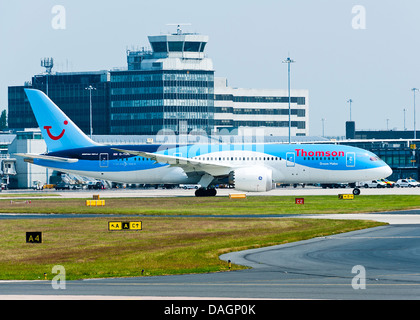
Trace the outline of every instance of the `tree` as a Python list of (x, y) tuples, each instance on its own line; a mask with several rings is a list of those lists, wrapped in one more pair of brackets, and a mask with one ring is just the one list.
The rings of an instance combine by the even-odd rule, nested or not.
[(3, 110), (0, 116), (0, 130), (4, 130), (7, 129), (7, 117), (6, 110)]

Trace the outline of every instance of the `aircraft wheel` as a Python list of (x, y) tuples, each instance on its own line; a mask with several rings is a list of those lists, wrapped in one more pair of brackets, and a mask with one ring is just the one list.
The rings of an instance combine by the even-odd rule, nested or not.
[(216, 189), (212, 188), (207, 189), (205, 188), (200, 188), (195, 191), (195, 196), (198, 197), (203, 197), (216, 196), (217, 192)]
[(200, 188), (195, 191), (195, 196), (198, 197), (202, 197), (204, 193), (205, 190), (202, 188)]
[(360, 193), (361, 193), (359, 188), (354, 188), (353, 190), (353, 194), (356, 195), (360, 195)]

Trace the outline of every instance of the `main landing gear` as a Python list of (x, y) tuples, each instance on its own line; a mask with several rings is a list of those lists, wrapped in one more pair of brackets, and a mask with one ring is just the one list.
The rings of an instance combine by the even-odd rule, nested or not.
[(195, 196), (198, 197), (207, 197), (216, 196), (217, 192), (216, 189), (212, 188), (200, 188), (195, 191)]

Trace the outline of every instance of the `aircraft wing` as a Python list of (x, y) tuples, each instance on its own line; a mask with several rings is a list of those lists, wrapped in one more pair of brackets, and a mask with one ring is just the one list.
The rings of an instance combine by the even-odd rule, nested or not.
[(57, 162), (74, 163), (78, 161), (80, 159), (72, 158), (67, 158), (51, 156), (38, 154), (22, 153), (15, 153), (15, 155), (20, 156), (25, 158), (34, 159), (39, 159), (53, 161)]
[(214, 177), (228, 175), (232, 170), (231, 166), (209, 162), (205, 161), (176, 156), (172, 156), (146, 152), (113, 148), (115, 150), (119, 152), (126, 153), (143, 157), (151, 159), (159, 163), (166, 163), (173, 166), (181, 167), (186, 173), (191, 172), (204, 172)]

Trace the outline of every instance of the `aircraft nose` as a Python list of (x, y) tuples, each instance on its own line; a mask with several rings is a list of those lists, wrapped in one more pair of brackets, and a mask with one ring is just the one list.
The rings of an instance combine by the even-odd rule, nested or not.
[(393, 172), (393, 170), (387, 165), (386, 164), (383, 168), (384, 176), (384, 178), (389, 177)]

